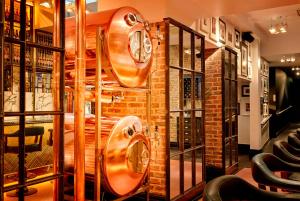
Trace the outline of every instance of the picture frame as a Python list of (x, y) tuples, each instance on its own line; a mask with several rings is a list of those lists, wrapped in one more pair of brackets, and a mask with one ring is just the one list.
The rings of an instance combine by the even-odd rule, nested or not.
[(250, 89), (249, 85), (242, 85), (242, 91), (241, 89), (242, 93), (242, 97), (249, 97), (250, 95)]
[(233, 47), (234, 47), (234, 30), (230, 27), (228, 27), (226, 33), (226, 42), (228, 46)]
[(210, 24), (211, 24), (210, 28), (210, 32), (209, 37), (210, 39), (216, 42), (217, 40), (217, 33), (218, 23), (218, 19), (215, 17), (211, 17)]
[(246, 112), (250, 112), (250, 103), (246, 102), (248, 103), (245, 103), (245, 110)]
[(226, 25), (224, 21), (220, 19), (219, 20), (219, 41), (224, 44), (225, 44), (226, 40)]
[(248, 61), (252, 61), (252, 47), (251, 43), (248, 43)]
[(241, 45), (241, 75), (245, 77), (249, 76), (248, 75), (248, 48), (246, 44), (242, 42)]
[(235, 30), (235, 32), (234, 37), (235, 35), (234, 39), (234, 43), (235, 47), (239, 49), (240, 47), (240, 30), (239, 32), (236, 28)]
[(209, 33), (210, 31), (211, 21), (210, 23), (211, 19), (212, 18), (201, 18), (200, 21), (200, 31), (204, 32), (205, 33)]

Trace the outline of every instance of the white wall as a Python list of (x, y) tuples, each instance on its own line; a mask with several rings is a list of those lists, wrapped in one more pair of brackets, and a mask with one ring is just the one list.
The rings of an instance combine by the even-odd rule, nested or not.
[(251, 106), (250, 113), (250, 149), (257, 150), (261, 149), (263, 145), (262, 146), (261, 133), (261, 121), (260, 100), (260, 79), (261, 81), (260, 74), (260, 41), (256, 39), (252, 42), (253, 52), (252, 67), (252, 80), (250, 86), (250, 108)]

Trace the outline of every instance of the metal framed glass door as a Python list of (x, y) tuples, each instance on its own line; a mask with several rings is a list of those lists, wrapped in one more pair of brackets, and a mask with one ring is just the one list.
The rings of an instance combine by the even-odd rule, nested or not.
[(226, 173), (231, 173), (235, 171), (237, 167), (238, 163), (238, 153), (237, 148), (238, 148), (237, 117), (237, 109), (238, 111), (237, 104), (237, 54), (229, 48), (225, 48), (223, 52), (223, 111), (223, 140), (223, 145), (224, 149), (223, 154), (224, 158), (223, 167), (225, 167)]
[(203, 190), (205, 166), (204, 161), (205, 146), (204, 135), (204, 66), (204, 37), (198, 33), (171, 18), (165, 19), (166, 27), (166, 52), (168, 65), (166, 90), (168, 114), (166, 119), (167, 131), (167, 173), (167, 200), (186, 200), (191, 198)]
[(2, 0), (1, 5), (1, 25), (0, 29), (1, 43), (1, 59), (0, 110), (0, 136), (1, 146), (0, 153), (1, 167), (0, 172), (1, 178), (0, 199), (5, 201), (9, 197), (16, 197), (20, 200), (29, 200), (31, 194), (46, 192), (48, 198), (55, 200), (63, 200), (63, 172), (64, 148), (63, 144), (64, 100), (64, 28), (65, 0), (50, 1), (46, 4), (42, 4), (38, 1), (24, 0), (19, 1), (13, 0)]

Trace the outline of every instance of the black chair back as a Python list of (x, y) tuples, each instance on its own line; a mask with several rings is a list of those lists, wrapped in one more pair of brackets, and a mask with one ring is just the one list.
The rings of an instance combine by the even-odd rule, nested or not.
[(300, 194), (292, 194), (286, 195), (278, 193), (265, 191), (257, 188), (244, 180), (237, 176), (231, 175), (224, 175), (226, 176), (221, 176), (214, 179), (209, 182), (206, 186), (204, 192), (204, 201), (284, 201), (282, 200), (289, 201), (294, 201), (300, 199)]
[(300, 192), (300, 182), (292, 180), (281, 178), (275, 175), (274, 172), (277, 171), (300, 172), (300, 164), (289, 163), (283, 160), (272, 154), (268, 153), (260, 153), (262, 154), (258, 154), (252, 158), (252, 176), (256, 182), (260, 185), (264, 185), (269, 186), (275, 188), (279, 188), (287, 190)]

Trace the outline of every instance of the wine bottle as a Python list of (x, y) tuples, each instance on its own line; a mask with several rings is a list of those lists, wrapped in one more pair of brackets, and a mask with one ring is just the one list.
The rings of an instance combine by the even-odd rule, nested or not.
[(5, 20), (9, 20), (10, 12), (10, 7), (8, 6), (6, 6), (5, 11)]
[(18, 23), (20, 21), (20, 17), (19, 10), (20, 9), (16, 8), (15, 15), (15, 19)]

